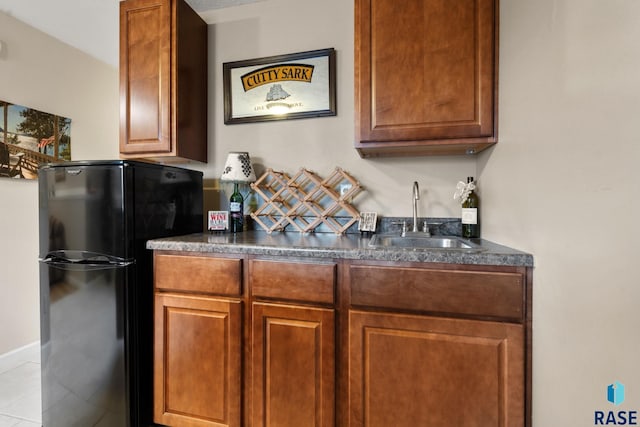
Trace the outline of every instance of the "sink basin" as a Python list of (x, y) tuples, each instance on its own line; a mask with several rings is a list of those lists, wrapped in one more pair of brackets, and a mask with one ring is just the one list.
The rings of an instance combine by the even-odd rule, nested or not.
[(370, 241), (368, 246), (377, 247), (414, 248), (441, 249), (463, 250), (467, 251), (474, 250), (476, 251), (481, 250), (480, 246), (471, 242), (455, 237), (429, 236), (417, 236), (381, 235), (374, 235)]

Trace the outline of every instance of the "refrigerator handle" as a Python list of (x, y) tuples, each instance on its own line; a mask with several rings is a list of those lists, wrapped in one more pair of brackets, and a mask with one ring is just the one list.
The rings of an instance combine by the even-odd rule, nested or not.
[(42, 263), (55, 267), (67, 269), (102, 269), (126, 267), (135, 263), (134, 259), (126, 259), (110, 255), (84, 251), (54, 251), (47, 254), (38, 260)]

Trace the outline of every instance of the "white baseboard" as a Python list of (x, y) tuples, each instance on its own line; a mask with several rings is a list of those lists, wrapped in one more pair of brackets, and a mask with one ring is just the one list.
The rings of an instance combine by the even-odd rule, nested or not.
[(25, 353), (39, 350), (40, 344), (39, 340), (26, 345), (12, 350), (3, 354), (0, 354), (0, 361), (14, 357), (21, 353)]

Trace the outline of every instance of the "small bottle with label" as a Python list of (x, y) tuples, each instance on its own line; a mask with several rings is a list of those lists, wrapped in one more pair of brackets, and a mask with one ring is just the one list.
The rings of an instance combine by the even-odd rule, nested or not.
[(467, 177), (467, 186), (469, 186), (470, 190), (468, 197), (462, 203), (462, 216), (461, 220), (462, 224), (462, 237), (469, 238), (480, 238), (479, 205), (479, 198), (475, 191), (475, 183), (473, 177)]
[(229, 223), (229, 228), (230, 232), (235, 233), (242, 232), (243, 230), (244, 208), (243, 204), (244, 200), (239, 190), (238, 182), (234, 182), (234, 190), (230, 198), (229, 210), (230, 214)]

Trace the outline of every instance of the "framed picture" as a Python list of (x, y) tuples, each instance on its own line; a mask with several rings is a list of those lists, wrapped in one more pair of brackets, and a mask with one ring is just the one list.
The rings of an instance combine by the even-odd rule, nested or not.
[(325, 49), (225, 63), (223, 64), (225, 124), (230, 124), (327, 116), (336, 116), (335, 49)]
[(44, 112), (28, 107), (0, 100), (0, 177), (32, 179), (36, 179), (39, 166), (46, 163), (53, 163), (71, 160), (71, 119)]

